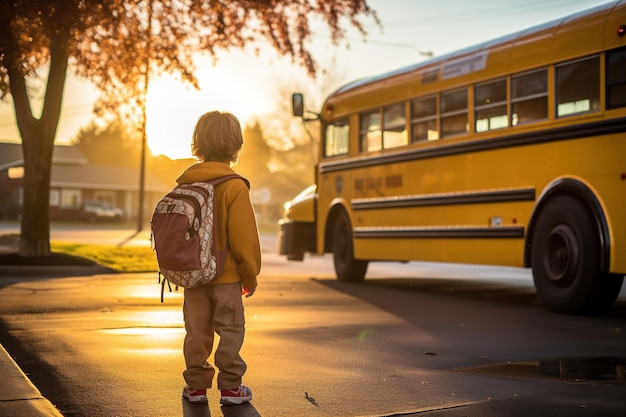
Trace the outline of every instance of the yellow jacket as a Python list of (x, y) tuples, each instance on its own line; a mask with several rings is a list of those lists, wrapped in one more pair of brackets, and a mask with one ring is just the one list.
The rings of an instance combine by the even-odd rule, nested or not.
[[(254, 210), (251, 203), (249, 189), (243, 180), (237, 179), (232, 179), (216, 185), (214, 198), (215, 232), (215, 243), (217, 250), (224, 250), (227, 241), (229, 249), (222, 273), (209, 285), (233, 283), (240, 282), (247, 288), (255, 288), (257, 284), (257, 277), (260, 272), (261, 264), (261, 251), (258, 230)], [(176, 180), (179, 184), (210, 180), (237, 173), (228, 165), (223, 163), (210, 161), (212, 162), (199, 162), (188, 167)]]

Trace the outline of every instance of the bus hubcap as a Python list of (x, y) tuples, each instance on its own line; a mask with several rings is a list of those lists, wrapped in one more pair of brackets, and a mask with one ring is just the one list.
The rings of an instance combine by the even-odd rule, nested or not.
[(570, 284), (573, 280), (576, 274), (579, 255), (579, 249), (575, 234), (571, 228), (565, 225), (559, 225), (553, 229), (548, 237), (546, 248), (545, 259), (546, 272), (547, 276), (551, 281), (560, 286), (565, 286)]

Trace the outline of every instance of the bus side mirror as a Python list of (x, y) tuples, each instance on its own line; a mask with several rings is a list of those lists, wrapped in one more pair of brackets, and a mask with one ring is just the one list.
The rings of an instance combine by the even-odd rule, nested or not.
[(303, 117), (304, 113), (304, 101), (303, 94), (301, 93), (296, 93), (292, 94), (292, 111), (294, 116), (299, 117)]

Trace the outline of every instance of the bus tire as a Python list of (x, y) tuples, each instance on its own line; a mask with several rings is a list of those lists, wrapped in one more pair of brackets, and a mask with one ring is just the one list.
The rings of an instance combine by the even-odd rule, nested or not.
[(546, 204), (540, 213), (534, 231), (531, 244), (531, 261), (534, 283), (539, 299), (546, 308), (554, 312), (573, 314), (591, 314), (600, 312), (611, 306), (617, 297), (621, 288), (623, 279), (600, 271), (600, 239), (595, 220), (587, 207), (576, 197), (569, 195), (561, 195)]
[(343, 209), (338, 214), (334, 223), (332, 251), (335, 271), (339, 281), (358, 283), (364, 280), (368, 265), (368, 261), (354, 259), (354, 253), (352, 229), (348, 215)]

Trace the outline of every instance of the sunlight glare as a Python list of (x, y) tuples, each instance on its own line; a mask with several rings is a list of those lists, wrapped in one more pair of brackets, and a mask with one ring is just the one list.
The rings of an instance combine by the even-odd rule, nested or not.
[(176, 307), (172, 309), (162, 310), (147, 310), (135, 312), (134, 314), (127, 314), (127, 320), (138, 323), (143, 323), (147, 327), (151, 326), (158, 327), (166, 326), (173, 327), (183, 327), (183, 318), (182, 311)]
[(127, 328), (103, 329), (101, 332), (111, 334), (125, 335), (160, 336), (167, 336), (175, 334), (176, 335), (184, 334), (185, 330), (183, 328), (161, 327), (129, 327)]
[(250, 68), (269, 65), (265, 60), (248, 54), (232, 52), (219, 60), (215, 66), (209, 58), (199, 58), (197, 76), (200, 87), (200, 91), (181, 83), (179, 79), (169, 76), (162, 76), (151, 80), (147, 103), (147, 131), (148, 145), (153, 155), (162, 154), (174, 159), (192, 157), (190, 146), (193, 129), (198, 118), (205, 112), (215, 110), (231, 112), (240, 120), (243, 128), (255, 118), (265, 116), (274, 106), (275, 94), (277, 80), (266, 75), (266, 79), (251, 76)]

